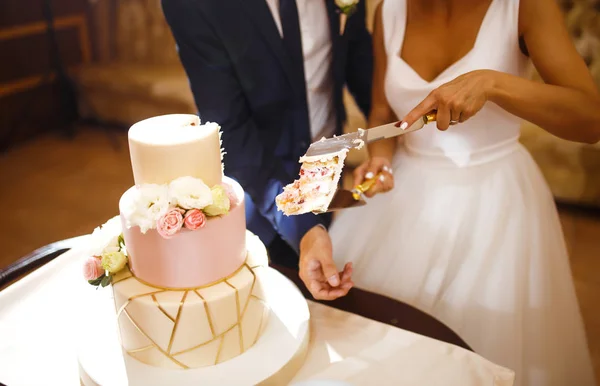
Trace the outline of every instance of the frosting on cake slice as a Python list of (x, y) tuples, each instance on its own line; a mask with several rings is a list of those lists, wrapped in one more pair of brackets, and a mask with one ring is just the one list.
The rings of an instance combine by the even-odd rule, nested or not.
[(297, 215), (312, 212), (326, 212), (333, 197), (337, 189), (344, 163), (348, 150), (345, 149), (339, 152), (317, 157), (303, 157), (299, 159), (302, 164), (300, 171), (300, 177), (292, 183), (286, 186), (281, 194), (277, 196), (276, 201), (278, 209), (287, 215)]

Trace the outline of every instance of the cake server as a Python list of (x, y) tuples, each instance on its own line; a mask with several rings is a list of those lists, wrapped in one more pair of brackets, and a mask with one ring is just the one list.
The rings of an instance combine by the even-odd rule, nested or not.
[(410, 127), (403, 129), (397, 126), (396, 122), (379, 126), (365, 130), (359, 129), (358, 131), (313, 142), (309, 147), (306, 153), (305, 157), (317, 157), (329, 154), (336, 153), (345, 149), (359, 148), (367, 144), (380, 140), (394, 137), (421, 129), (424, 125), (430, 122), (435, 121), (437, 112), (433, 111), (424, 116)]

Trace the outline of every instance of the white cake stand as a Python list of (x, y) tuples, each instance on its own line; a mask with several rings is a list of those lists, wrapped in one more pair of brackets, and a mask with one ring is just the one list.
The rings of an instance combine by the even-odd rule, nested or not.
[(284, 276), (272, 268), (267, 268), (262, 276), (265, 298), (271, 309), (270, 317), (261, 336), (255, 345), (241, 355), (218, 365), (186, 370), (174, 370), (152, 367), (136, 360), (123, 352), (119, 342), (112, 292), (109, 288), (97, 290), (85, 283), (87, 288), (81, 289), (81, 295), (88, 301), (78, 303), (83, 304), (78, 334), (78, 354), (81, 382), (85, 386), (110, 386), (141, 385), (145, 386), (232, 385), (283, 385), (288, 384), (303, 364), (307, 351), (309, 339), (309, 310), (306, 301), (296, 286)]

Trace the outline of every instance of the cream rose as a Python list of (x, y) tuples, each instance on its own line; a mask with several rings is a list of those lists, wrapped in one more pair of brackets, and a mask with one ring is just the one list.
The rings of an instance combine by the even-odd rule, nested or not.
[(225, 189), (222, 185), (216, 185), (211, 189), (212, 199), (212, 204), (208, 206), (203, 209), (204, 213), (209, 216), (217, 216), (226, 214), (230, 208), (230, 202), (229, 198)]
[(187, 176), (174, 179), (169, 185), (169, 196), (172, 205), (177, 205), (182, 208), (187, 209), (201, 209), (213, 203), (212, 202), (211, 190), (202, 180), (197, 178)]
[(117, 252), (110, 252), (102, 254), (102, 267), (107, 271), (112, 274), (116, 273), (120, 271), (124, 268), (127, 261), (127, 258), (124, 253), (119, 251)]

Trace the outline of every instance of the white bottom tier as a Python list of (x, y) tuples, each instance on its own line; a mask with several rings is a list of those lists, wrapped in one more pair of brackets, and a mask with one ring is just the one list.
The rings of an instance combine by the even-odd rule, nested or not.
[[(270, 317), (261, 336), (254, 346), (241, 355), (217, 365), (185, 370), (153, 367), (140, 362), (123, 352), (119, 340), (112, 296), (112, 291), (97, 291), (96, 296), (92, 296), (84, 311), (80, 325), (85, 327), (80, 330), (78, 355), (81, 383), (85, 386), (110, 386), (141, 385), (145, 386), (230, 385), (240, 386), (247, 385), (287, 385), (303, 364), (307, 351), (309, 339), (309, 310), (305, 299), (293, 283), (275, 270), (267, 267), (261, 280), (264, 287), (265, 300), (271, 309)], [(90, 334), (95, 336), (90, 341)]]

